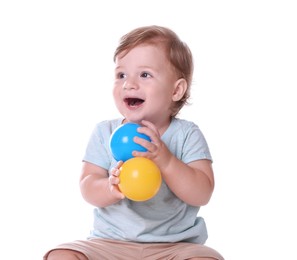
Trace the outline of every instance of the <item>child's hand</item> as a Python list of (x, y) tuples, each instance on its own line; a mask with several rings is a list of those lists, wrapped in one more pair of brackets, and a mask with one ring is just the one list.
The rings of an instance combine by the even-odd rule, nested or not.
[(118, 185), (120, 181), (119, 177), (120, 171), (121, 170), (119, 170), (123, 163), (122, 161), (119, 161), (116, 166), (111, 170), (109, 178), (109, 187), (111, 192), (115, 197), (119, 199), (123, 199), (125, 198), (124, 194), (120, 192)]
[(148, 151), (144, 152), (133, 151), (133, 156), (138, 157), (136, 156), (145, 157), (151, 160), (157, 164), (161, 171), (166, 168), (170, 160), (173, 156), (165, 144), (161, 139), (160, 134), (154, 124), (148, 121), (143, 120), (142, 123), (143, 127), (139, 128), (138, 132), (145, 134), (150, 137), (151, 141), (151, 142), (148, 141), (139, 137), (134, 137), (134, 141), (139, 144), (146, 148), (147, 150)]

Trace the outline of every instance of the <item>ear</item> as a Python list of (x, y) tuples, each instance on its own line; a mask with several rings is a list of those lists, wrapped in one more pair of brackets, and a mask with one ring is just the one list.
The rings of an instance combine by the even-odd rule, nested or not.
[(188, 85), (185, 79), (183, 78), (177, 80), (174, 86), (174, 92), (173, 90), (172, 100), (174, 101), (178, 101), (182, 98), (188, 87)]

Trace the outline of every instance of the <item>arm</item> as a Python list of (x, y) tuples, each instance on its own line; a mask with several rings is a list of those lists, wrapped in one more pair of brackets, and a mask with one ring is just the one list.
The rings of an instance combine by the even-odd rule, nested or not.
[[(172, 191), (182, 200), (191, 205), (195, 206), (199, 206), (206, 205), (210, 199), (214, 188), (214, 180), (213, 173), (211, 165), (211, 161), (207, 160), (199, 160), (186, 164), (176, 158), (175, 156), (171, 155), (171, 159), (163, 162), (168, 166), (161, 168), (163, 178)], [(180, 174), (182, 171), (182, 175)]]
[(151, 122), (144, 121), (143, 124), (145, 127), (140, 128), (139, 131), (150, 136), (152, 142), (149, 142), (137, 137), (133, 140), (141, 145), (147, 148), (148, 152), (134, 152), (133, 156), (143, 156), (149, 158), (157, 164), (162, 174), (163, 179), (175, 195), (188, 204), (195, 206), (201, 206), (207, 204), (212, 194), (214, 187), (214, 179), (211, 161), (207, 160), (199, 160), (186, 164), (177, 158), (169, 151), (167, 147), (162, 141), (155, 126)]
[[(105, 207), (115, 203), (124, 198), (123, 194), (118, 190), (117, 185), (112, 185), (107, 170), (100, 167), (94, 164), (86, 162), (83, 162), (82, 172), (80, 179), (80, 188), (83, 198), (89, 203), (95, 206), (101, 207)], [(116, 169), (112, 169), (113, 174), (117, 174), (118, 170)], [(121, 167), (120, 166), (122, 162), (120, 162), (117, 167)]]

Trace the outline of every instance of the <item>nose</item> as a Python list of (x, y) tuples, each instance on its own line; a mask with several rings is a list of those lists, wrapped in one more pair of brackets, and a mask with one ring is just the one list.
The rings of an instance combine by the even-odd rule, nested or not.
[(137, 85), (136, 81), (130, 78), (131, 79), (126, 79), (126, 80), (123, 85), (123, 89), (125, 90), (138, 89), (138, 85)]

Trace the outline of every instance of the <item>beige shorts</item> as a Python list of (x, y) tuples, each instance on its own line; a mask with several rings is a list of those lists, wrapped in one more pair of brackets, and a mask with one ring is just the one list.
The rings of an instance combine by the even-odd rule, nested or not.
[(69, 243), (65, 243), (60, 245), (46, 253), (43, 259), (46, 260), (49, 252), (58, 249), (68, 249), (77, 251), (82, 253), (90, 260), (136, 260), (140, 259), (155, 260), (159, 259), (162, 260), (182, 260), (194, 257), (207, 257), (219, 260), (224, 260), (224, 258), (215, 250), (204, 245), (183, 242), (175, 243), (139, 243), (123, 241), (103, 239), (93, 239), (89, 240), (79, 240)]

